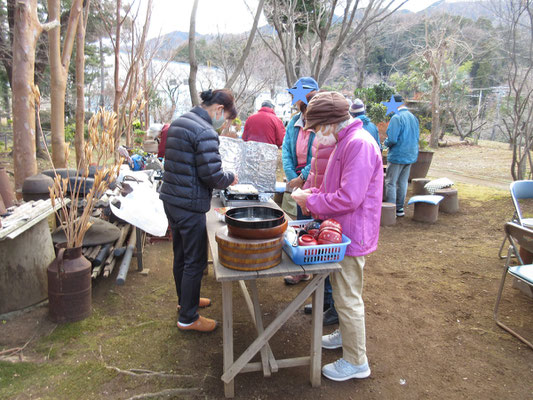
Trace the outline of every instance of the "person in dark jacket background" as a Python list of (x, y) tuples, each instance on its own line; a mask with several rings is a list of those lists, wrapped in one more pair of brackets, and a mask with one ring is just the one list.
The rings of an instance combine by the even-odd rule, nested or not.
[(378, 129), (377, 127), (370, 119), (365, 113), (365, 106), (361, 99), (355, 99), (350, 108), (349, 112), (352, 117), (360, 119), (363, 123), (363, 129), (369, 132), (376, 141), (381, 151), (382, 149), (382, 143), (381, 145)]
[(207, 332), (216, 329), (216, 321), (198, 315), (198, 307), (210, 306), (211, 300), (199, 297), (203, 272), (207, 265), (207, 247), (206, 212), (209, 211), (213, 189), (223, 189), (238, 182), (237, 176), (222, 169), (222, 162), (219, 150), (219, 137), (215, 130), (222, 126), (225, 120), (234, 119), (237, 115), (232, 94), (228, 89), (201, 92), (202, 103), (174, 121), (168, 129), (165, 153), (165, 170), (160, 195), (172, 232), (174, 257), (173, 271), (179, 303), (178, 307), (179, 317), (177, 325), (179, 329)]
[(244, 132), (242, 138), (245, 141), (254, 141), (273, 144), (280, 148), (282, 146), (285, 133), (285, 128), (282, 121), (277, 116), (274, 110), (275, 106), (271, 101), (267, 100), (262, 103), (261, 107), (256, 114), (250, 116), (246, 121), (244, 127)]

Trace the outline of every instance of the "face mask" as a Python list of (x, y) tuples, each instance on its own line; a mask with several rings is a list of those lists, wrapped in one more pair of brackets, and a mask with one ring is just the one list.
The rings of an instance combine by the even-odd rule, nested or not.
[(316, 140), (318, 144), (325, 146), (331, 146), (336, 144), (337, 140), (333, 134), (328, 132), (332, 131), (331, 130), (331, 128), (328, 128), (327, 132), (322, 129), (316, 132), (316, 135), (315, 140)]
[(223, 126), (225, 120), (224, 116), (224, 112), (222, 111), (220, 118), (217, 118), (215, 112), (215, 118), (212, 122), (212, 125), (215, 130), (217, 130)]

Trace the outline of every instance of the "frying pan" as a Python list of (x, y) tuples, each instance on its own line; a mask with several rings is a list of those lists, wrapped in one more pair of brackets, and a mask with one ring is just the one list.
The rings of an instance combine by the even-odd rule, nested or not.
[(252, 206), (250, 207), (238, 207), (227, 211), (225, 215), (225, 221), (227, 225), (239, 228), (252, 229), (265, 229), (278, 226), (284, 223), (285, 219), (283, 211), (274, 208), (257, 206)]

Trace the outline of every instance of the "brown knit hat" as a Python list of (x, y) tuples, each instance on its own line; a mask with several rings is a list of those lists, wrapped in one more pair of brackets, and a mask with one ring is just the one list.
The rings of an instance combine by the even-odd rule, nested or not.
[(304, 129), (311, 129), (322, 124), (326, 125), (339, 123), (349, 119), (350, 118), (349, 111), (350, 105), (343, 95), (337, 92), (318, 92), (308, 104), (305, 119), (306, 123)]

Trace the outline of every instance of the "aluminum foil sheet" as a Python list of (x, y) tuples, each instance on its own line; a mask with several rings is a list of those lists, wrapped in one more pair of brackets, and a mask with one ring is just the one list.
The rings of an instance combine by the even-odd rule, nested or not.
[(252, 184), (258, 189), (260, 193), (271, 193), (275, 191), (278, 150), (277, 146), (270, 144), (251, 141), (245, 142), (240, 139), (231, 138), (222, 136), (220, 139), (220, 152), (222, 159), (222, 165), (224, 169), (237, 173), (239, 179), (239, 183), (246, 184)]

